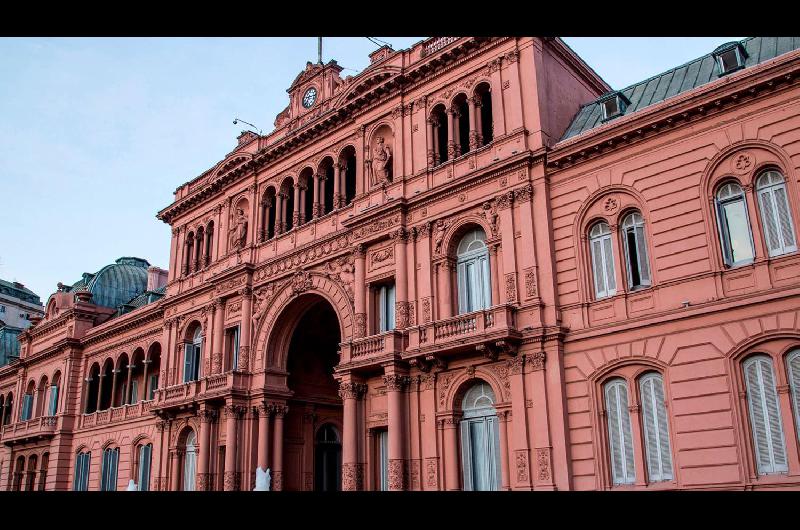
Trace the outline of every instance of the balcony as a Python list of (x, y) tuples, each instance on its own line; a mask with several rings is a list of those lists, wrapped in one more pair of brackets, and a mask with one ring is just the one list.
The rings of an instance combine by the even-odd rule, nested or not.
[(514, 309), (511, 305), (499, 305), (487, 309), (432, 322), (408, 330), (408, 346), (402, 358), (408, 358), (427, 353), (443, 353), (469, 349), (487, 341), (510, 340), (515, 341), (521, 338), (520, 332), (516, 329)]
[(0, 437), (3, 443), (9, 444), (38, 439), (52, 437), (55, 432), (57, 424), (57, 416), (45, 416), (4, 426)]
[(340, 367), (354, 368), (395, 359), (404, 351), (406, 339), (404, 333), (398, 330), (392, 330), (380, 334), (354, 340), (341, 345), (341, 358)]
[(245, 391), (249, 383), (249, 375), (238, 371), (231, 371), (207, 376), (195, 381), (180, 384), (156, 390), (152, 409), (188, 408), (198, 401), (221, 397), (238, 390)]
[(79, 428), (91, 427), (116, 423), (131, 419), (139, 418), (149, 414), (152, 407), (153, 400), (141, 401), (135, 404), (128, 404), (120, 407), (116, 407), (88, 414), (81, 415), (78, 422)]

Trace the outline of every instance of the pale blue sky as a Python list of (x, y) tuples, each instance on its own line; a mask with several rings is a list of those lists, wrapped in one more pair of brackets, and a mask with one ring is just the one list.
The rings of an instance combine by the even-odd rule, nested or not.
[[(175, 188), (213, 166), (233, 148), (242, 127), (231, 124), (235, 116), (255, 124), (266, 132), (272, 129), (274, 118), (288, 103), (286, 89), (308, 60), (316, 61), (316, 37), (291, 38), (0, 38), (0, 182), (4, 194), (0, 213), (0, 279), (21, 281), (46, 301), (58, 282), (73, 283), (85, 272), (93, 272), (121, 256), (138, 256), (164, 268), (169, 264), (170, 227), (154, 218), (156, 213), (171, 202)], [(720, 44), (740, 37), (682, 38), (564, 38), (567, 43), (614, 88), (622, 88), (709, 52)], [(335, 59), (346, 69), (342, 75), (354, 75), (368, 65), (368, 54), (377, 47), (364, 37), (325, 38), (323, 60)], [(380, 37), (398, 49), (409, 47), (421, 38)]]

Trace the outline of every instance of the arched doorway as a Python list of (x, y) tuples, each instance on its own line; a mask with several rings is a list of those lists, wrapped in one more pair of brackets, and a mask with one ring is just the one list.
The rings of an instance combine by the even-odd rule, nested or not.
[(290, 303), (279, 317), (275, 328), (276, 340), (270, 342), (278, 359), (285, 359), (287, 388), (292, 394), (288, 401), (288, 412), (284, 421), (282, 476), (282, 489), (290, 491), (321, 489), (340, 489), (341, 477), (341, 444), (342, 402), (338, 394), (338, 385), (333, 376), (333, 370), (339, 361), (338, 346), (341, 339), (340, 324), (336, 313), (330, 303), (320, 295), (304, 294)]
[(461, 405), (462, 417), (460, 424), (462, 467), (462, 475), (464, 490), (471, 491), (490, 491), (499, 490), (501, 484), (499, 435), (494, 393), (490, 385), (484, 381), (478, 381), (465, 392)]

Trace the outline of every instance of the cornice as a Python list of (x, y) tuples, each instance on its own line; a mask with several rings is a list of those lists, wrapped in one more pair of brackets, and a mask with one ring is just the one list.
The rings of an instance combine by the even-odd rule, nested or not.
[(111, 319), (103, 324), (109, 324), (108, 328), (98, 330), (92, 329), (81, 339), (81, 343), (85, 346), (89, 346), (98, 342), (136, 328), (147, 325), (152, 322), (162, 320), (164, 311), (160, 303), (158, 307), (154, 307), (152, 311), (144, 312), (136, 317), (123, 321), (119, 320), (127, 315)]
[(764, 97), (777, 91), (796, 85), (800, 70), (800, 49), (777, 58), (741, 71), (732, 77), (722, 78), (639, 111), (610, 122), (575, 137), (556, 144), (548, 151), (547, 166), (550, 171), (565, 169), (650, 138), (665, 131), (692, 124), (720, 112)]

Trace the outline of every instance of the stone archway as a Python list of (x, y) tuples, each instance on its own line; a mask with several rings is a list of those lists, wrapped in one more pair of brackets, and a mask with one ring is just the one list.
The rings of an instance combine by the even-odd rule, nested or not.
[[(320, 484), (324, 484), (324, 489), (341, 488), (341, 462), (333, 471), (337, 476), (332, 480), (318, 481), (316, 476), (319, 446), (317, 438), (319, 428), (324, 425), (333, 426), (341, 432), (343, 405), (338, 393), (338, 385), (333, 376), (333, 370), (339, 361), (339, 344), (342, 338), (338, 314), (327, 298), (315, 293), (305, 293), (288, 303), (277, 319), (267, 347), (276, 349), (267, 355), (278, 361), (279, 366), (285, 369), (285, 386), (291, 395), (284, 398), (289, 408), (283, 423), (281, 476), (282, 488), (289, 491), (312, 490)], [(327, 467), (325, 472), (330, 476), (331, 468)]]

